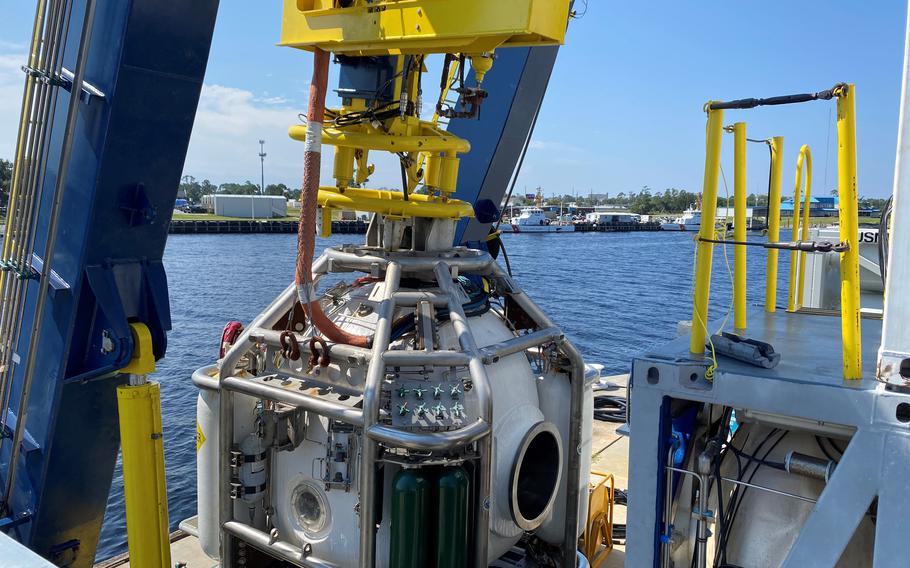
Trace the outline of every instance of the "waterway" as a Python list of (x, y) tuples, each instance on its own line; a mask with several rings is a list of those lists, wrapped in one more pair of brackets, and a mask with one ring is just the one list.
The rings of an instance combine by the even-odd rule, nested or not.
[[(633, 355), (675, 337), (678, 321), (690, 319), (694, 250), (693, 234), (660, 232), (656, 233), (606, 233), (503, 235), (514, 277), (578, 346), (587, 362), (603, 364), (608, 374), (627, 372)], [(195, 439), (195, 409), (197, 392), (190, 379), (192, 371), (217, 359), (221, 330), (228, 320), (250, 321), (292, 281), (297, 236), (284, 234), (253, 234), (249, 235), (171, 235), (164, 258), (169, 281), (173, 329), (169, 334), (167, 356), (159, 364), (155, 379), (161, 382), (166, 464), (171, 525), (196, 514)], [(127, 550), (122, 474), (118, 460), (96, 560), (100, 560)], [(720, 246), (715, 253), (710, 317), (720, 319), (730, 310), (733, 250), (726, 259)], [(758, 305), (764, 299), (766, 254), (762, 248), (749, 247), (749, 303)], [(785, 301), (789, 253), (780, 253), (779, 301)], [(338, 235), (317, 242), (317, 254), (324, 246), (360, 242), (361, 236)]]

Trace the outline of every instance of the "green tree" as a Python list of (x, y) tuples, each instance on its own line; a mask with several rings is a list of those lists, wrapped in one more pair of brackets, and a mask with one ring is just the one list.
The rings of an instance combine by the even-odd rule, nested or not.
[(11, 187), (13, 171), (13, 162), (8, 160), (0, 159), (0, 206), (6, 207), (8, 202)]
[(259, 193), (259, 186), (248, 180), (244, 184), (234, 183), (225, 183), (220, 185), (218, 189), (219, 193), (231, 195), (255, 195)]
[(277, 184), (269, 184), (266, 186), (265, 193), (266, 195), (275, 196), (283, 196), (287, 197), (288, 192), (290, 191), (288, 187), (282, 183)]
[(200, 183), (196, 181), (194, 177), (189, 175), (186, 175), (181, 178), (180, 189), (183, 191), (186, 198), (190, 203), (197, 203), (201, 200), (201, 196), (203, 195)]

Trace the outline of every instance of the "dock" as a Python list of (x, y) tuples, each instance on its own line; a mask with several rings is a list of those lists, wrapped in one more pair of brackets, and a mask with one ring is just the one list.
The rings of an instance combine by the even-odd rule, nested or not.
[(575, 232), (643, 232), (660, 231), (660, 223), (617, 223), (605, 224), (579, 223), (575, 225)]
[[(172, 220), (169, 229), (169, 234), (240, 234), (281, 233), (294, 234), (298, 232), (299, 223), (295, 220), (209, 220), (202, 219), (198, 220)], [(367, 222), (359, 221), (332, 221), (332, 234), (365, 234), (368, 226)]]

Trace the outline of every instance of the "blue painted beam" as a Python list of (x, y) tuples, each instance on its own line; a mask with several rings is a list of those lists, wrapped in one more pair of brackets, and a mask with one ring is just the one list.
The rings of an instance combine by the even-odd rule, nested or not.
[[(128, 322), (141, 320), (151, 329), (156, 358), (165, 355), (166, 334), (171, 325), (166, 278), (161, 259), (204, 76), (219, 0), (98, 0), (85, 79), (105, 96), (83, 97), (62, 202), (63, 212), (51, 265), (57, 276), (49, 292), (38, 344), (38, 361), (29, 400), (20, 401), (23, 367), (15, 368), (12, 398), (8, 410), (13, 425), (23, 403), (28, 409), (24, 450), (16, 464), (9, 465), (10, 441), (0, 444), (0, 473), (5, 477), (9, 467), (17, 467), (16, 484), (6, 514), (13, 519), (28, 518), (7, 530), (9, 534), (58, 565), (89, 567), (93, 562), (119, 445), (116, 388), (124, 380), (114, 372), (129, 360), (133, 348)], [(70, 93), (61, 86), (49, 143), (49, 157), (36, 228), (36, 264), (41, 265), (45, 245)], [(86, 1), (75, 0), (64, 66), (72, 71)], [(29, 281), (23, 330), (31, 329), (39, 282)], [(29, 338), (24, 333), (17, 344), (20, 361), (26, 361)]]

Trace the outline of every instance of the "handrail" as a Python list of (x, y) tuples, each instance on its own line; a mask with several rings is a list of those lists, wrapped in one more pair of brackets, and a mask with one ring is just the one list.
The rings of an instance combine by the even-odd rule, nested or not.
[[(772, 243), (780, 243), (780, 215), (784, 137), (773, 137), (771, 143), (772, 155), (771, 174), (768, 209), (768, 231), (767, 242)], [(769, 249), (767, 253), (766, 270), (765, 312), (772, 313), (776, 311), (777, 293), (777, 283), (779, 260), (779, 250)]]
[[(734, 240), (742, 242), (746, 240), (746, 215), (747, 199), (746, 195), (747, 171), (746, 147), (747, 139), (746, 123), (738, 122), (733, 125), (734, 137)], [(734, 280), (733, 285), (734, 307), (734, 329), (745, 331), (747, 324), (746, 306), (747, 302), (747, 247), (740, 246), (734, 248)]]
[[(735, 147), (735, 241), (717, 241), (713, 235), (716, 218), (717, 185), (720, 163), (723, 109), (748, 109), (758, 106), (788, 104), (836, 98), (837, 108), (839, 208), (840, 244), (832, 249), (840, 254), (841, 306), (841, 327), (844, 379), (862, 379), (858, 212), (856, 177), (855, 85), (842, 83), (827, 91), (762, 99), (745, 99), (728, 102), (709, 101), (704, 107), (707, 117), (702, 219), (697, 245), (690, 356), (704, 358), (713, 251), (714, 243), (736, 245), (734, 288), (734, 326), (739, 331), (745, 330), (745, 253), (739, 250), (754, 244), (745, 239), (745, 123), (734, 123)], [(779, 248), (791, 250), (791, 257), (787, 308), (790, 313), (801, 309), (805, 285), (805, 252), (826, 252), (819, 244), (808, 242), (811, 192), (811, 152), (807, 145), (802, 146), (798, 157), (794, 197), (792, 243), (780, 243), (780, 224), (783, 136), (771, 139), (771, 173), (769, 184), (768, 224), (767, 252), (765, 312), (776, 312)], [(803, 167), (806, 172), (803, 184)]]
[[(791, 241), (808, 240), (808, 231), (812, 174), (812, 158), (810, 149), (808, 145), (803, 145), (800, 150), (797, 161), (793, 202)], [(793, 250), (790, 255), (788, 298), (788, 312), (796, 312), (802, 305), (805, 268), (805, 252)], [(801, 205), (804, 201), (805, 206), (802, 210), (803, 215), (801, 223)], [(805, 180), (803, 176), (803, 168), (805, 168)]]
[(851, 84), (840, 87), (836, 91), (837, 105), (838, 159), (839, 214), (840, 241), (848, 243), (849, 248), (840, 258), (841, 296), (841, 321), (843, 348), (844, 379), (862, 379), (860, 293), (858, 217), (858, 199), (856, 181), (856, 135), (855, 112), (855, 86)]

